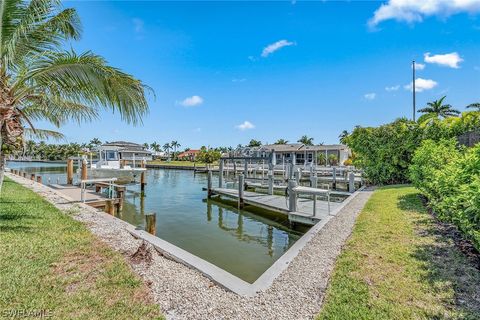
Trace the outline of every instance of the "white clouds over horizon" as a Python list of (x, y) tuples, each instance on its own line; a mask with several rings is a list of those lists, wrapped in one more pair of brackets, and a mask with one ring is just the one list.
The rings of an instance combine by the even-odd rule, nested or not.
[(416, 62), (415, 65), (415, 70), (424, 70), (425, 68), (425, 64), (419, 63)]
[(400, 85), (393, 85), (395, 86), (385, 87), (385, 89), (387, 92), (398, 91), (400, 87)]
[(364, 95), (364, 98), (368, 100), (374, 100), (376, 97), (376, 93), (368, 93)]
[(255, 125), (249, 121), (244, 121), (244, 122), (236, 126), (236, 128), (242, 131), (248, 130), (250, 129), (254, 129), (255, 127)]
[(424, 61), (428, 63), (438, 64), (439, 65), (446, 66), (457, 69), (460, 67), (459, 65), (463, 60), (459, 55), (457, 52), (455, 52), (444, 54), (440, 54), (432, 55), (428, 52), (424, 54)]
[(430, 0), (426, 1), (412, 0), (389, 0), (387, 4), (383, 4), (374, 12), (374, 16), (368, 21), (369, 27), (375, 27), (380, 23), (387, 20), (393, 20), (411, 23), (423, 21), (424, 18), (432, 16), (447, 17), (455, 14), (464, 12), (469, 13), (476, 13), (480, 12), (480, 0)]
[(276, 51), (279, 50), (284, 47), (297, 45), (295, 44), (297, 43), (286, 40), (280, 40), (276, 42), (271, 44), (270, 44), (264, 48), (261, 54), (261, 56), (265, 58)]
[(193, 95), (193, 96), (185, 98), (185, 99), (179, 102), (177, 100), (177, 104), (179, 104), (185, 107), (192, 107), (197, 106), (203, 103), (204, 101), (205, 100), (201, 97), (197, 95)]
[[(439, 84), (435, 81), (430, 79), (416, 78), (415, 80), (415, 84), (416, 92), (423, 92), (423, 91), (432, 89), (438, 85)], [(413, 90), (413, 84), (411, 81), (410, 84), (405, 85), (404, 88), (411, 91)]]

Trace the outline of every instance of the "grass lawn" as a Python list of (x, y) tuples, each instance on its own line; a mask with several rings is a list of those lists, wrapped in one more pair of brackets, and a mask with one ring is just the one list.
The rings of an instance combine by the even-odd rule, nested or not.
[(0, 316), (7, 318), (17, 318), (12, 315), (24, 318), (34, 318), (33, 313), (43, 313), (53, 319), (153, 319), (161, 318), (159, 309), (149, 297), (146, 286), (133, 272), (120, 254), (113, 251), (91, 234), (82, 223), (75, 221), (33, 192), (11, 181), (6, 179), (0, 201)]
[(438, 319), (447, 318), (470, 319), (480, 319), (480, 273), (457, 248), (449, 237), (445, 237), (446, 227), (436, 223), (433, 217), (426, 212), (416, 190), (410, 187), (400, 186), (377, 189), (359, 216), (351, 236), (337, 261), (327, 292), (326, 300), (318, 319)]

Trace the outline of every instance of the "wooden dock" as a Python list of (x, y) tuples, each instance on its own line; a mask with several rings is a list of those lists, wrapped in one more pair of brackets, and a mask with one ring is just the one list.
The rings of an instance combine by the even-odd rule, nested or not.
[[(101, 192), (97, 192), (92, 189), (86, 189), (84, 193), (84, 203), (95, 208), (107, 210), (107, 202), (110, 200), (113, 206), (119, 210), (122, 204), (123, 199), (119, 198), (110, 198)], [(49, 186), (68, 198), (73, 202), (82, 202), (82, 189), (78, 186), (73, 185), (55, 184), (50, 184)]]
[[(342, 204), (337, 202), (330, 202), (330, 204), (326, 201), (316, 200), (316, 209), (315, 214), (313, 214), (314, 202), (312, 199), (302, 198), (298, 198), (295, 212), (291, 212), (289, 209), (289, 201), (287, 197), (275, 195), (262, 194), (254, 192), (244, 191), (243, 196), (243, 202), (247, 205), (251, 205), (268, 210), (288, 215), (290, 221), (311, 225), (313, 225), (328, 216)], [(220, 188), (212, 188), (211, 190), (212, 194), (227, 197), (238, 200), (238, 190), (234, 189)]]

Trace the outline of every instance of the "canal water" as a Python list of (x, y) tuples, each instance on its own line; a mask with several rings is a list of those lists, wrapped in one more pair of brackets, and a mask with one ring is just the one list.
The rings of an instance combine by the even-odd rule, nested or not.
[[(206, 199), (206, 192), (201, 189), (207, 185), (207, 178), (205, 174), (195, 174), (191, 171), (163, 169), (148, 169), (145, 197), (141, 196), (137, 185), (129, 186), (123, 211), (117, 216), (139, 228), (145, 229), (145, 213), (156, 213), (156, 236), (204, 259), (246, 281), (252, 283), (304, 234), (305, 230), (294, 230), (290, 228), (286, 216), (262, 211), (251, 212), (237, 209), (235, 204)], [(66, 165), (61, 163), (21, 162), (8, 162), (8, 167), (42, 175), (43, 183), (66, 183)]]

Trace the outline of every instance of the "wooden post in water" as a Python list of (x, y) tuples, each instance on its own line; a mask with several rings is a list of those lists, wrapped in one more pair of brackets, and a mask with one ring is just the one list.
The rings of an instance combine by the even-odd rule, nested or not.
[(268, 193), (269, 195), (273, 195), (274, 187), (273, 189), (274, 184), (274, 180), (273, 171), (270, 171), (269, 169), (268, 176)]
[(87, 163), (84, 159), (81, 163), (81, 180), (87, 180)]
[(40, 183), (41, 185), (42, 181), (42, 176), (38, 175), (37, 178), (37, 183)]
[(209, 168), (208, 170), (207, 173), (207, 197), (210, 198), (211, 198), (212, 194), (212, 172)]
[(35, 179), (35, 175), (36, 174), (32, 173), (30, 178), (33, 182)]
[(67, 162), (67, 183), (68, 185), (72, 185), (73, 183), (73, 159), (68, 159)]
[(353, 172), (350, 172), (349, 175), (349, 192), (353, 193), (355, 190), (355, 182), (354, 184), (355, 180), (354, 181), (355, 177), (355, 176)]
[(294, 189), (297, 185), (296, 180), (292, 179), (289, 179), (288, 182), (288, 194), (289, 200), (288, 198), (289, 204), (289, 210), (290, 212), (294, 212), (297, 210), (296, 207), (296, 202), (297, 198)]
[(23, 172), (22, 175), (25, 179), (27, 175), (27, 173), (25, 172)]
[(223, 186), (223, 178), (224, 164), (224, 160), (222, 159), (220, 160), (219, 171), (219, 188), (222, 188)]
[(146, 225), (146, 231), (151, 234), (154, 235), (156, 234), (156, 214), (154, 213), (150, 213), (145, 215)]
[(242, 209), (244, 206), (244, 182), (245, 184), (244, 175), (242, 174), (240, 174), (238, 180), (238, 193), (239, 191), (238, 198), (238, 204), (240, 209)]
[(112, 199), (108, 199), (106, 200), (105, 201), (105, 212), (111, 215), (114, 215), (114, 204)]
[(333, 167), (332, 172), (333, 178), (333, 182), (332, 186), (335, 191), (336, 187), (336, 167)]
[[(141, 193), (143, 194), (145, 193), (146, 177), (146, 170), (144, 171), (142, 171), (141, 176), (140, 182), (141, 186)], [(141, 163), (141, 167), (144, 168), (145, 168), (145, 160), (142, 160)]]

